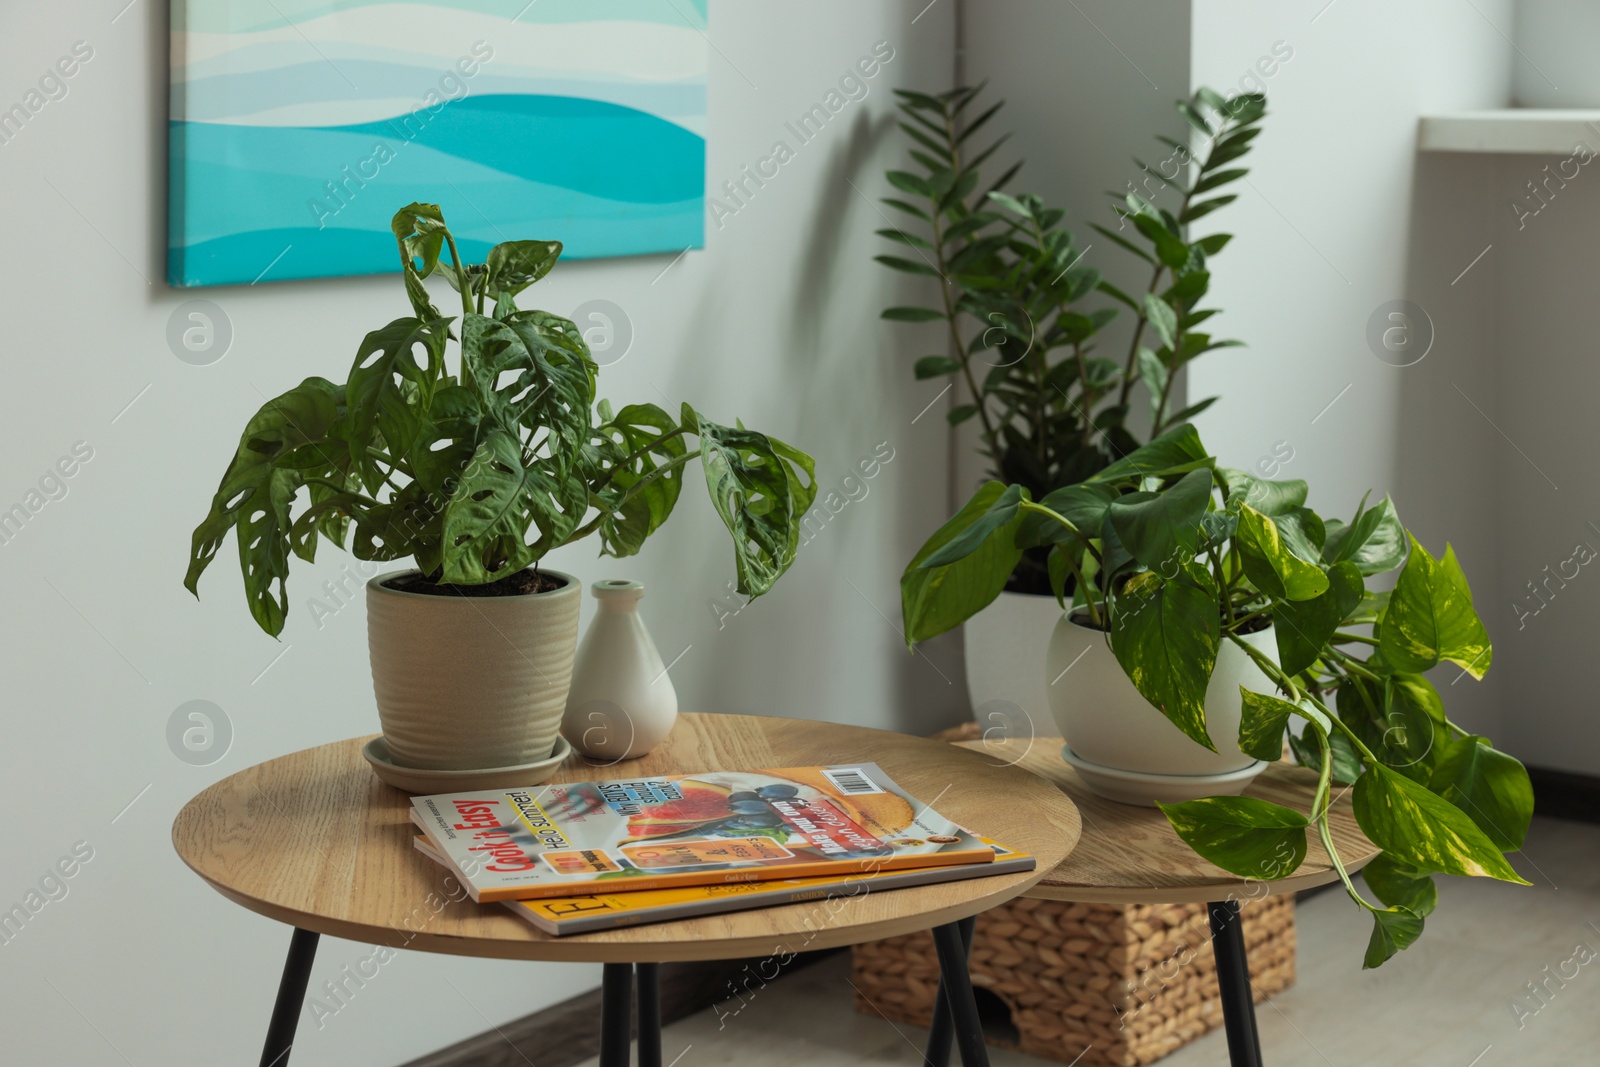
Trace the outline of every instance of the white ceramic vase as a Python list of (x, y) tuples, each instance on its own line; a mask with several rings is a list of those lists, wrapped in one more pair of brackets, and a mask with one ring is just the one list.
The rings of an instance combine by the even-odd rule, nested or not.
[(1051, 674), (1046, 674), (1046, 654), (1052, 628), (1062, 609), (1053, 596), (1004, 592), (992, 603), (964, 623), (964, 656), (968, 691), (975, 718), (984, 731), (998, 730), (1008, 737), (1028, 737), (1046, 733), (1050, 707), (1046, 692)]
[(675, 689), (638, 609), (645, 590), (641, 581), (601, 580), (591, 586), (598, 606), (579, 647), (573, 680), (561, 732), (580, 753), (593, 758), (616, 761), (644, 756), (667, 736), (677, 719), (678, 705)]
[(544, 760), (552, 754), (566, 704), (577, 640), (581, 587), (572, 575), (542, 571), (565, 584), (554, 590), (530, 595), (463, 597), (422, 594), (390, 589), (386, 582), (417, 571), (404, 571), (375, 576), (367, 585), (369, 647), (376, 700), (389, 758), (400, 766), (432, 770), (511, 768)]
[[(1045, 671), (1056, 682), (1048, 686), (1051, 712), (1067, 746), (1062, 756), (1074, 765), (1096, 793), (1130, 803), (1149, 804), (1239, 793), (1266, 765), (1238, 749), (1238, 734), (1241, 716), (1240, 687), (1271, 694), (1276, 687), (1246, 653), (1224, 638), (1205, 697), (1207, 731), (1218, 751), (1210, 751), (1184, 734), (1138, 692), (1119, 664), (1103, 632), (1061, 613), (1050, 639)], [(1276, 660), (1276, 645), (1271, 627), (1243, 637), (1249, 645)]]

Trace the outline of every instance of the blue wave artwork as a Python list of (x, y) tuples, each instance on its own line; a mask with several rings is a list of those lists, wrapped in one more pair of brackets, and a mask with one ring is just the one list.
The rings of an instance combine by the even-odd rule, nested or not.
[(706, 0), (416, 0), (400, 3), (361, 0), (173, 0), (168, 282), (186, 287), (384, 273), (400, 269), (390, 217), (413, 200), (441, 204), (465, 256), (477, 257), (508, 239), (560, 239), (569, 258), (592, 258), (681, 251), (704, 244), (706, 85)]

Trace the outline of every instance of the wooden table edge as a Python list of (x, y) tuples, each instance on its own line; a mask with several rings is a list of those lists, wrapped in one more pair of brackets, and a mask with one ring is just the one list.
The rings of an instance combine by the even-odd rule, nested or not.
[[(425, 930), (405, 931), (340, 920), (277, 905), (235, 892), (197, 871), (193, 872), (223, 897), (256, 914), (295, 927), (364, 944), (458, 956), (550, 962), (651, 963), (728, 960), (772, 954), (836, 948), (926, 930), (975, 915), (1025, 895), (1048, 871), (996, 876), (1008, 884), (993, 893), (957, 904), (872, 924), (871, 936), (863, 937), (860, 927), (833, 929), (822, 927), (811, 937), (801, 933), (674, 942), (620, 942), (593, 940), (582, 934), (527, 941), (434, 934)], [(830, 898), (807, 902), (822, 907)], [(522, 922), (508, 913), (507, 921)]]
[[(1338, 883), (1338, 876), (1326, 877), (1326, 871), (1311, 875), (1291, 875), (1282, 879), (1267, 881), (1242, 878), (1207, 886), (1113, 888), (1103, 887), (1035, 884), (1021, 896), (1067, 902), (1111, 904), (1167, 904), (1210, 903), (1228, 899), (1244, 901), (1289, 894)], [(1373, 854), (1345, 863), (1345, 871), (1353, 876), (1377, 855)]]

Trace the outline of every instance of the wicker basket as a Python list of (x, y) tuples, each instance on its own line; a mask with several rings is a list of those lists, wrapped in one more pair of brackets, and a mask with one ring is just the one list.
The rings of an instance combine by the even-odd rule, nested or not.
[[(1019, 898), (978, 916), (970, 966), (974, 987), (993, 1010), (997, 1001), (1009, 1011), (1009, 1026), (986, 1027), (990, 1043), (1082, 1067), (1128, 1067), (1154, 1062), (1221, 1024), (1222, 1016), (1205, 905), (1102, 905)], [(853, 955), (856, 1010), (926, 1027), (931, 1022), (939, 969), (931, 935), (923, 932), (856, 946)], [(1296, 944), (1292, 896), (1280, 896), (1244, 903), (1241, 913), (1256, 1001), (1292, 985)], [(995, 1034), (1014, 1028), (1014, 1040)]]

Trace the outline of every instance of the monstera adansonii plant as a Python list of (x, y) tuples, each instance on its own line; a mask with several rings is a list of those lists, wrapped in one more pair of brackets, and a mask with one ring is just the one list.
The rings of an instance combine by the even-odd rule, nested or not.
[[(550, 272), (562, 252), (560, 241), (510, 241), (491, 248), (482, 264), (465, 264), (437, 205), (414, 203), (392, 220), (412, 313), (365, 335), (344, 385), (314, 376), (265, 403), (248, 422), (204, 519), (195, 530), (185, 584), (192, 593), (230, 530), (235, 531), (249, 609), (262, 630), (277, 636), (285, 624), (290, 556), (313, 562), (319, 540), (327, 540), (366, 561), (413, 559), (427, 581), (458, 586), (482, 586), (512, 578), (556, 548), (597, 534), (603, 555), (631, 556), (671, 514), (681, 492), (683, 467), (699, 459), (713, 504), (732, 537), (739, 593), (752, 598), (768, 591), (795, 559), (801, 519), (815, 497), (814, 460), (802, 451), (740, 424), (720, 425), (684, 403), (677, 417), (649, 402), (616, 408), (596, 397), (597, 367), (575, 323), (542, 310), (518, 310), (516, 296)], [(423, 280), (437, 273), (460, 295), (460, 317), (447, 317), (434, 305)]]

